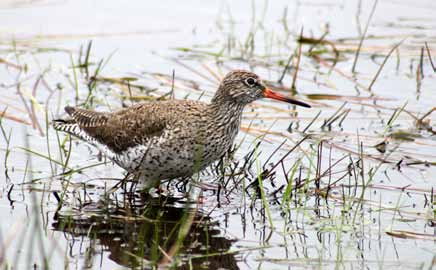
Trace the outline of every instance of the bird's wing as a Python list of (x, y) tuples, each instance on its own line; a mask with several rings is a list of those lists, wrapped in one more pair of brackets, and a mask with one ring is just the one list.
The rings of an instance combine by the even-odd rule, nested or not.
[(105, 145), (114, 152), (119, 153), (133, 146), (140, 144), (144, 144), (153, 137), (162, 135), (168, 122), (168, 115), (165, 111), (168, 107), (162, 102), (153, 102), (134, 105), (128, 108), (111, 113), (98, 112), (74, 107), (66, 107), (65, 111), (69, 114), (72, 119), (68, 120), (55, 120), (53, 123), (55, 129), (67, 132), (86, 140), (95, 140), (100, 143)]

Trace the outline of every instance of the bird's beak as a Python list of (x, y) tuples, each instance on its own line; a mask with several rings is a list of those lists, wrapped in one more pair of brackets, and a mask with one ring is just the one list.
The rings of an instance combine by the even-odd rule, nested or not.
[(265, 88), (264, 92), (263, 90), (264, 97), (273, 99), (286, 102), (292, 104), (309, 108), (312, 107), (308, 104), (294, 99), (289, 98), (275, 92), (268, 88)]

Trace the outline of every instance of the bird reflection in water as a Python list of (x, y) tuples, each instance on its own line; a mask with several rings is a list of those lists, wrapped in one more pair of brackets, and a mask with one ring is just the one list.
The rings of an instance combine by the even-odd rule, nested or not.
[(89, 242), (89, 247), (83, 256), (84, 263), (91, 267), (95, 256), (103, 256), (106, 251), (110, 259), (120, 265), (135, 268), (165, 267), (177, 269), (238, 269), (235, 254), (229, 251), (233, 241), (225, 238), (218, 228), (218, 222), (203, 214), (195, 207), (196, 203), (181, 202), (180, 200), (162, 197), (151, 199), (148, 195), (133, 193), (120, 206), (119, 202), (90, 203), (79, 211), (62, 211), (56, 214), (52, 225), (54, 230), (63, 232), (72, 237), (68, 237), (70, 256), (76, 257), (82, 248), (84, 240)]

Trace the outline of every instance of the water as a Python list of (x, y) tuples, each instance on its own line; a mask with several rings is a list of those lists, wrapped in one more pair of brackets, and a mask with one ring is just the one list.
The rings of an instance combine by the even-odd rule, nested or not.
[[(423, 119), (421, 129), (415, 122), (436, 105), (432, 86), (436, 80), (425, 47), (426, 41), (436, 63), (434, 3), (430, 1), (382, 1), (378, 2), (358, 59), (355, 74), (351, 73), (355, 52), (374, 3), (367, 1), (254, 2), (190, 1), (174, 2), (62, 1), (11, 1), (0, 4), (1, 25), (1, 77), (0, 111), (6, 111), (2, 124), (5, 135), (0, 139), (1, 163), (5, 171), (1, 197), (0, 260), (5, 268), (21, 269), (36, 268), (98, 269), (141, 268), (157, 263), (188, 269), (253, 269), (431, 269), (434, 260), (435, 240), (433, 198), (436, 152), (434, 113)], [(277, 87), (284, 87), (289, 96), (295, 69), (296, 57), (281, 86), (277, 82), (290, 55), (298, 52), (297, 38), (302, 28), (305, 37), (320, 38), (329, 28), (326, 45), (313, 47), (315, 54), (309, 55), (311, 44), (304, 44), (296, 84), (299, 97), (313, 105), (312, 109), (293, 110), (288, 105), (267, 100), (260, 101), (247, 108), (237, 143), (242, 142), (234, 160), (241, 168), (246, 154), (253, 150), (261, 135), (266, 135), (250, 168), (228, 170), (237, 176), (222, 179), (210, 170), (200, 176), (201, 184), (195, 184), (186, 199), (190, 185), (171, 183), (167, 188), (171, 197), (151, 198), (121, 190), (111, 194), (109, 190), (124, 176), (123, 171), (98, 156), (98, 151), (73, 139), (67, 169), (63, 168), (71, 144), (61, 134), (58, 140), (52, 128), (46, 129), (46, 120), (62, 115), (62, 106), (86, 103), (100, 110), (112, 110), (131, 103), (131, 94), (138, 99), (147, 95), (147, 91), (137, 90), (134, 83), (155, 90), (156, 97), (172, 90), (172, 71), (176, 75), (174, 96), (178, 98), (209, 100), (217, 86), (216, 78), (233, 68), (250, 68)], [(272, 166), (278, 164), (273, 170), (275, 174), (263, 180), (264, 202), (255, 186), (259, 172)], [(92, 40), (88, 81), (85, 69), (76, 68), (81, 48), (83, 61), (89, 40)], [(103, 57), (104, 68), (97, 75), (101, 80), (88, 100), (88, 82)], [(291, 185), (302, 184), (297, 191), (287, 194), (289, 171), (299, 159)], [(133, 87), (102, 80), (134, 76)], [(403, 41), (393, 53), (372, 85), (373, 80), (390, 48)], [(312, 135), (295, 151), (280, 160), (306, 134)], [(333, 45), (340, 53), (340, 60), (333, 66)], [(384, 154), (373, 147), (387, 142)], [(325, 171), (318, 190), (314, 180)], [(60, 211), (54, 192), (64, 200)], [(33, 114), (40, 125), (31, 126)], [(323, 139), (322, 155), (316, 150)], [(302, 133), (320, 111), (319, 117)], [(292, 134), (287, 131), (292, 120)], [(286, 138), (286, 143), (274, 152)], [(392, 114), (394, 121), (388, 126)]]

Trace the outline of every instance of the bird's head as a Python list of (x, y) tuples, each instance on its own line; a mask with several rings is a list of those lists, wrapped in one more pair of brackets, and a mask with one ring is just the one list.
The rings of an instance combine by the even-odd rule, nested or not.
[(290, 98), (284, 96), (275, 92), (268, 88), (256, 74), (248, 71), (240, 70), (236, 70), (228, 73), (223, 79), (219, 87), (218, 92), (215, 97), (216, 99), (227, 100), (241, 104), (247, 104), (261, 98), (270, 98), (305, 107), (310, 107), (310, 105), (306, 103)]

